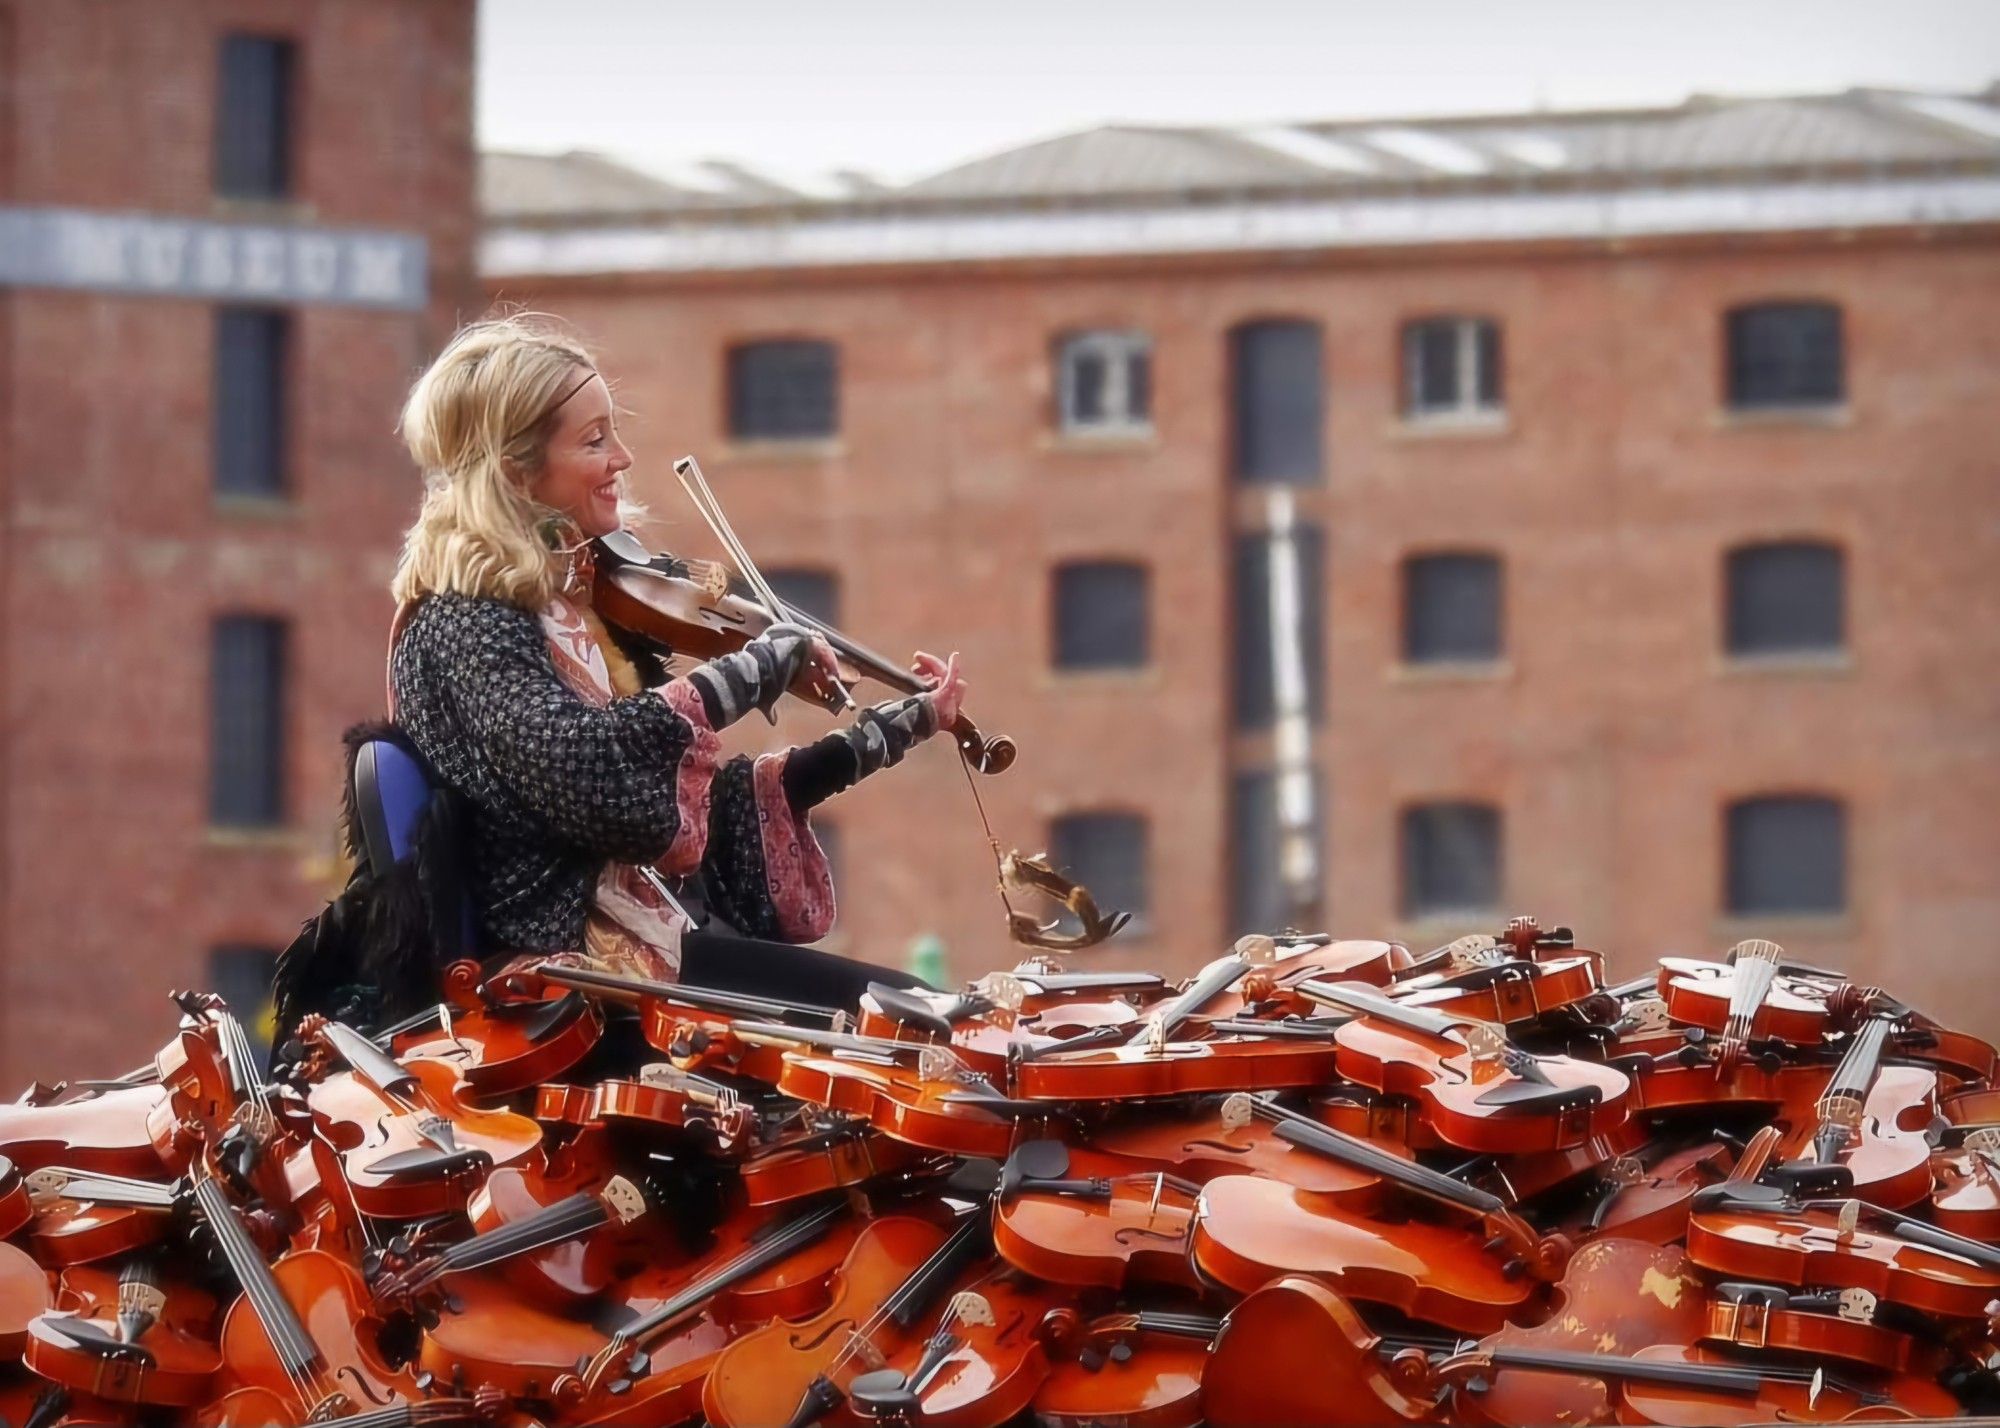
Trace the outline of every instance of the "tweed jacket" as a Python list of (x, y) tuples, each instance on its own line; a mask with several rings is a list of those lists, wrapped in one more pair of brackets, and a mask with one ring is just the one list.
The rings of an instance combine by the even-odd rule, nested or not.
[(559, 673), (538, 616), (498, 600), (439, 593), (423, 599), (406, 620), (390, 657), (390, 679), (397, 723), (468, 808), (467, 868), (480, 953), (571, 950), (582, 946), (594, 888), (607, 862), (659, 864), (683, 874), (696, 902), (746, 934), (785, 941), (809, 941), (825, 934), (832, 912), (830, 883), (823, 902), (799, 899), (800, 868), (824, 874), (824, 859), (803, 815), (789, 808), (782, 783), (783, 755), (716, 761), (716, 738), (692, 682), (682, 678), (597, 706), (580, 697)]

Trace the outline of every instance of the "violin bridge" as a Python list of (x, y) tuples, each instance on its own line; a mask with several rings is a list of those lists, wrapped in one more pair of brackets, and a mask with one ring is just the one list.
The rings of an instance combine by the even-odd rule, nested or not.
[(1872, 1323), (1875, 1319), (1878, 1302), (1876, 1294), (1863, 1288), (1851, 1287), (1839, 1291), (1837, 1302), (1837, 1317), (1851, 1322)]
[(1248, 1093), (1238, 1092), (1228, 1096), (1221, 1105), (1219, 1115), (1221, 1127), (1225, 1132), (1233, 1132), (1250, 1124), (1254, 1114), (1252, 1097)]
[(951, 1083), (958, 1080), (959, 1065), (955, 1056), (944, 1046), (928, 1046), (918, 1053), (917, 1073), (920, 1080), (927, 1083)]
[(995, 972), (987, 975), (974, 985), (976, 990), (994, 1005), (995, 1010), (1003, 1010), (1009, 1013), (1018, 1013), (1025, 1002), (1027, 994), (1026, 984), (1021, 977), (1009, 972)]
[(1168, 1046), (1168, 1034), (1165, 1021), (1160, 1016), (1154, 1016), (1147, 1022), (1145, 1047), (1149, 1055), (1160, 1056), (1165, 1054)]
[(1266, 934), (1248, 934), (1238, 939), (1233, 948), (1233, 954), (1253, 967), (1273, 965), (1278, 959), (1276, 940)]
[(971, 1289), (956, 1294), (950, 1304), (945, 1317), (945, 1323), (953, 1322), (974, 1327), (992, 1327), (996, 1321), (990, 1302), (982, 1295)]

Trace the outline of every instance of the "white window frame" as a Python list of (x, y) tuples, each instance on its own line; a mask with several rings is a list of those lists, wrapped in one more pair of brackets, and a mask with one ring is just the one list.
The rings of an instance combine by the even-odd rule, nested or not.
[[(1498, 320), (1486, 317), (1441, 315), (1414, 319), (1404, 324), (1402, 337), (1404, 378), (1403, 421), (1413, 424), (1436, 423), (1478, 424), (1495, 422), (1505, 417), (1505, 399), (1483, 403), (1478, 396), (1480, 387), (1479, 330), (1484, 325), (1491, 325), (1499, 336)], [(1455, 370), (1458, 399), (1453, 406), (1419, 406), (1417, 402), (1422, 380), (1421, 344), (1411, 340), (1415, 330), (1449, 323), (1455, 330)]]
[[(1134, 418), (1129, 381), (1132, 356), (1144, 354), (1148, 361), (1150, 389), (1152, 340), (1146, 332), (1128, 329), (1089, 329), (1064, 334), (1057, 344), (1058, 389), (1058, 425), (1062, 435), (1083, 437), (1148, 435), (1154, 430), (1150, 414)], [(1105, 417), (1085, 420), (1077, 415), (1074, 357), (1086, 354), (1095, 355), (1103, 361), (1105, 370)]]

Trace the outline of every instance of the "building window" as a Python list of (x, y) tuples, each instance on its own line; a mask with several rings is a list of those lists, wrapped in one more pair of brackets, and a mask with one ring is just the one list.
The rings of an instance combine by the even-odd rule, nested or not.
[(772, 590), (786, 605), (827, 625), (837, 627), (840, 619), (840, 586), (838, 573), (818, 569), (776, 567), (763, 572)]
[(1065, 336), (1058, 345), (1058, 389), (1060, 426), (1065, 433), (1082, 435), (1125, 434), (1150, 430), (1151, 342), (1146, 333), (1127, 331), (1091, 331)]
[(1727, 394), (1730, 407), (1744, 409), (1804, 406), (1839, 405), (1845, 396), (1841, 310), (1833, 304), (1813, 302), (1759, 303), (1737, 308), (1727, 314)]
[(1501, 895), (1501, 815), (1495, 807), (1468, 803), (1437, 803), (1407, 808), (1402, 815), (1401, 842), (1402, 855), (1401, 900), (1403, 915), (1410, 917), (1489, 911), (1498, 907)]
[(1091, 891), (1102, 912), (1124, 911), (1132, 915), (1132, 932), (1142, 931), (1148, 920), (1149, 908), (1147, 825), (1142, 817), (1130, 813), (1093, 812), (1069, 814), (1056, 819), (1050, 828), (1049, 851), (1052, 864)]
[(783, 340), (746, 344), (732, 348), (728, 354), (728, 413), (731, 436), (740, 440), (794, 441), (831, 438), (838, 430), (838, 359), (834, 343), (814, 340)]
[[(1277, 773), (1271, 769), (1238, 771), (1232, 778), (1230, 816), (1230, 914), (1233, 933), (1273, 932), (1293, 923), (1295, 913), (1288, 903), (1283, 870), (1284, 835), (1280, 823)], [(1317, 852), (1315, 866), (1325, 869), (1324, 801), (1320, 770), (1311, 773), (1314, 785), (1312, 838)]]
[(1493, 320), (1467, 317), (1440, 317), (1408, 322), (1403, 329), (1404, 414), (1411, 419), (1469, 417), (1496, 414), (1502, 406), (1500, 330)]
[(228, 198), (283, 199), (291, 192), (292, 162), (294, 47), (289, 40), (230, 33), (221, 41), (215, 136), (215, 191)]
[(1248, 482), (1313, 485), (1321, 482), (1323, 462), (1323, 410), (1322, 341), (1319, 325), (1306, 320), (1249, 322), (1231, 333), (1233, 452), (1236, 478)]
[(213, 485), (218, 495), (280, 497), (285, 491), (285, 404), (289, 317), (280, 311), (223, 307), (216, 312), (212, 391)]
[(1844, 806), (1834, 799), (1812, 796), (1750, 798), (1730, 805), (1726, 820), (1727, 856), (1727, 910), (1734, 915), (1798, 914), (1836, 914), (1845, 910), (1846, 835)]
[[(1269, 728), (1275, 720), (1275, 682), (1273, 626), (1272, 537), (1266, 532), (1241, 533), (1235, 539), (1232, 567), (1233, 649), (1232, 707), (1237, 727), (1247, 729)], [(1292, 528), (1300, 590), (1296, 593), (1301, 625), (1292, 635), (1302, 643), (1309, 717), (1317, 725), (1324, 712), (1324, 542), (1319, 525), (1301, 520)]]
[(1730, 552), (1727, 558), (1727, 651), (1740, 657), (1838, 652), (1844, 647), (1844, 563), (1842, 550), (1832, 545), (1802, 542), (1755, 545)]
[(1459, 553), (1411, 557), (1403, 565), (1403, 660), (1409, 664), (1492, 662), (1502, 657), (1501, 561), (1492, 555)]
[(266, 946), (230, 944), (211, 948), (208, 959), (206, 988), (219, 995), (244, 1028), (261, 1063), (267, 1059), (276, 1023), (271, 990), (277, 952)]
[(220, 828), (269, 828), (283, 823), (284, 695), (286, 628), (280, 619), (235, 615), (218, 618), (212, 626), (210, 725), (211, 729), (210, 822)]
[(1054, 664), (1061, 670), (1125, 669), (1145, 667), (1149, 660), (1149, 572), (1144, 565), (1118, 562), (1086, 562), (1063, 565), (1056, 570), (1054, 584)]

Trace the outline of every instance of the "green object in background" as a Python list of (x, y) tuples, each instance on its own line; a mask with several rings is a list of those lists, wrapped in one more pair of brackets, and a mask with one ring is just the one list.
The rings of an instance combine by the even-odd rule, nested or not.
[(944, 989), (950, 984), (945, 942), (937, 934), (925, 933), (911, 941), (907, 955), (907, 968), (914, 975), (935, 988)]

